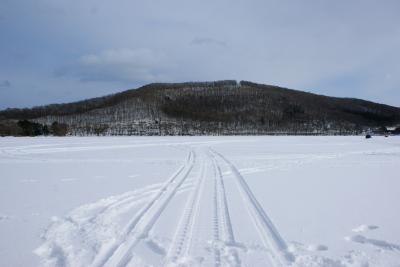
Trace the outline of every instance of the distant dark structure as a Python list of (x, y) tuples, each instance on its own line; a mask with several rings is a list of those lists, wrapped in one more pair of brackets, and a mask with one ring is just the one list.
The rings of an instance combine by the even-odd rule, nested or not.
[[(32, 132), (17, 122), (26, 121), (35, 124), (35, 128), (46, 127), (50, 134), (57, 135), (250, 135), (350, 135), (373, 131), (383, 126), (392, 127), (400, 126), (400, 108), (357, 99), (329, 97), (295, 90), (243, 81), (239, 82), (228, 80), (229, 81), (174, 83), (157, 83), (111, 95), (65, 104), (56, 104), (25, 109), (9, 109), (0, 111), (0, 135), (31, 135)], [(40, 134), (39, 130), (33, 134)]]
[(368, 134), (364, 137), (367, 139), (369, 139), (373, 137), (369, 134)]
[(390, 135), (400, 135), (400, 126), (396, 127), (387, 127), (387, 134)]

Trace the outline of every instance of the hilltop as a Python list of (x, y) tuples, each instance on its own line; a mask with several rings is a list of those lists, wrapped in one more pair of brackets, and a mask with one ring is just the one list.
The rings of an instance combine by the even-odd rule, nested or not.
[(21, 135), (21, 121), (25, 120), (47, 128), (50, 132), (54, 123), (65, 127), (65, 133), (72, 135), (226, 135), (285, 134), (357, 134), (367, 130), (387, 126), (397, 126), (400, 122), (400, 108), (358, 99), (330, 97), (296, 90), (244, 81), (229, 81), (173, 83), (156, 83), (110, 95), (71, 103), (50, 105), (21, 109), (7, 109), (0, 112), (0, 134)]

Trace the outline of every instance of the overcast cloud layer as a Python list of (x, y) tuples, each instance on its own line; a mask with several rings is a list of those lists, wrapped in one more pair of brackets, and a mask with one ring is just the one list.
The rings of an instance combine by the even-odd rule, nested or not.
[(357, 97), (400, 107), (400, 1), (394, 0), (320, 0), (287, 1), (283, 0), (201, 0), (195, 1), (187, 0), (149, 1), (120, 0), (0, 0), (0, 109), (8, 107), (21, 107), (60, 102), (67, 102), (116, 92), (153, 82), (205, 81), (226, 79), (247, 80), (335, 96)]

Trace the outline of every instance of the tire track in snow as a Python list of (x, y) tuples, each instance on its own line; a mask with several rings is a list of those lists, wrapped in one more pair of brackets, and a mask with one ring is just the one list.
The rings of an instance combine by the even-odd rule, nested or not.
[(214, 209), (213, 216), (213, 247), (215, 266), (217, 267), (221, 266), (221, 254), (220, 249), (217, 245), (220, 241), (220, 237), (219, 228), (220, 230), (219, 215), (220, 211), (219, 211), (218, 190), (218, 183), (217, 181), (215, 171), (215, 167), (214, 169), (214, 182), (213, 205)]
[(167, 265), (173, 265), (178, 263), (183, 260), (188, 260), (189, 256), (189, 252), (191, 248), (194, 235), (194, 227), (198, 217), (199, 212), (202, 193), (204, 189), (206, 164), (203, 157), (202, 162), (201, 169), (197, 178), (197, 182), (190, 195), (187, 203), (182, 214), (172, 242), (166, 258), (167, 262)]
[(236, 167), (221, 154), (212, 149), (209, 149), (212, 153), (220, 158), (230, 169), (236, 179), (238, 188), (241, 194), (246, 207), (254, 225), (256, 228), (265, 247), (272, 252), (271, 259), (276, 266), (287, 266), (292, 264), (295, 260), (294, 256), (288, 251), (288, 246), (256, 198), (248, 185)]
[[(222, 236), (219, 235), (213, 236), (217, 238), (215, 240), (218, 247), (218, 252), (219, 264), (217, 260), (218, 267), (221, 263), (221, 251), (224, 252), (223, 257), (227, 262), (229, 266), (241, 266), (241, 262), (237, 251), (235, 247), (236, 243), (232, 226), (228, 205), (226, 194), (225, 186), (221, 169), (217, 162), (216, 158), (207, 150), (207, 154), (213, 163), (215, 184), (214, 189), (215, 204), (217, 208), (215, 209), (216, 213), (215, 214), (217, 221), (217, 227), (221, 227), (222, 232)], [(222, 225), (218, 222), (221, 221)]]
[[(107, 247), (100, 251), (94, 260), (91, 266), (95, 267), (106, 266), (126, 266), (132, 258), (133, 249), (141, 239), (145, 238), (150, 230), (165, 208), (189, 174), (194, 166), (195, 158), (195, 154), (193, 150), (191, 150), (186, 161), (171, 177), (157, 193), (147, 204), (142, 210), (141, 210), (130, 220), (125, 228), (112, 244), (107, 245)], [(182, 176), (180, 180), (178, 178)]]

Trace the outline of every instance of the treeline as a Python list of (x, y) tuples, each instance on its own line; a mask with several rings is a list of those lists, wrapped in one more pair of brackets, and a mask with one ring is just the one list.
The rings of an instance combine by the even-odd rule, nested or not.
[[(328, 97), (290, 89), (244, 81), (238, 82), (229, 80), (213, 82), (163, 83), (150, 84), (135, 90), (130, 90), (108, 96), (66, 104), (51, 105), (29, 109), (10, 109), (0, 112), (0, 124), (4, 122), (29, 120), (30, 122), (49, 127), (55, 122), (64, 125), (68, 135), (235, 135), (290, 134), (306, 135), (311, 134), (359, 134), (363, 132), (388, 126), (400, 126), (400, 109), (398, 108), (357, 99)], [(26, 133), (32, 134), (32, 127), (38, 131), (39, 126), (29, 126)]]
[(0, 136), (39, 136), (43, 135), (45, 136), (50, 135), (59, 136), (63, 136), (67, 135), (68, 131), (68, 125), (63, 123), (54, 122), (50, 125), (43, 124), (26, 120), (20, 120), (16, 122), (14, 121), (0, 122)]

